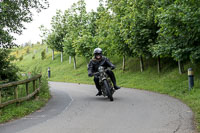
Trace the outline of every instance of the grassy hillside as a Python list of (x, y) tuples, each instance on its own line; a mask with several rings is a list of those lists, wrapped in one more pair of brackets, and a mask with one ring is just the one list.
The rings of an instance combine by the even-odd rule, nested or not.
[[(157, 92), (175, 97), (181, 100), (189, 106), (194, 111), (195, 115), (195, 122), (199, 131), (200, 129), (200, 80), (199, 75), (200, 77), (200, 71), (197, 66), (188, 63), (185, 67), (186, 71), (190, 67), (194, 68), (195, 78), (195, 85), (192, 91), (188, 91), (188, 80), (187, 73), (180, 75), (178, 72), (177, 64), (175, 62), (166, 59), (162, 61), (162, 74), (157, 74), (156, 61), (152, 59), (145, 60), (145, 71), (141, 73), (139, 66), (139, 60), (132, 58), (128, 58), (126, 62), (127, 66), (125, 67), (127, 68), (125, 72), (122, 72), (121, 68), (122, 64), (122, 59), (116, 56), (109, 59), (118, 67), (114, 71), (116, 75), (117, 79), (118, 85), (124, 87), (142, 89)], [(69, 64), (68, 56), (64, 54), (64, 60), (61, 64), (60, 57), (60, 52), (55, 53), (55, 60), (51, 60), (51, 50), (49, 49), (46, 53), (46, 57), (43, 61), (41, 58), (41, 53), (44, 49), (46, 52), (46, 45), (34, 45), (36, 46), (16, 49), (12, 54), (19, 58), (23, 56), (23, 60), (15, 62), (24, 72), (28, 72), (32, 71), (36, 67), (41, 69), (43, 74), (47, 76), (47, 70), (49, 66), (51, 69), (51, 78), (48, 80), (55, 81), (71, 82), (78, 83), (93, 84), (93, 79), (87, 76), (87, 64), (83, 57), (77, 57), (77, 68), (78, 69), (74, 70), (73, 65), (73, 61)]]

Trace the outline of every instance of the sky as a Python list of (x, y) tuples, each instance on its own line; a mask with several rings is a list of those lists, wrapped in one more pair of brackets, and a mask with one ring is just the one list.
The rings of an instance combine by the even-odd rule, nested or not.
[[(36, 12), (34, 15), (33, 20), (31, 23), (25, 24), (26, 30), (23, 31), (22, 35), (15, 35), (16, 40), (15, 42), (19, 45), (24, 44), (27, 42), (35, 43), (39, 41), (40, 43), (41, 39), (40, 35), (41, 33), (39, 29), (39, 28), (42, 24), (43, 25), (49, 29), (50, 29), (50, 26), (51, 18), (56, 15), (56, 10), (59, 9), (63, 11), (64, 11), (69, 8), (70, 8), (72, 4), (77, 2), (79, 0), (48, 0), (50, 5), (48, 9), (44, 10), (38, 14)], [(87, 11), (91, 11), (92, 9), (96, 11), (96, 7), (97, 8), (99, 3), (98, 0), (85, 0), (86, 4)]]

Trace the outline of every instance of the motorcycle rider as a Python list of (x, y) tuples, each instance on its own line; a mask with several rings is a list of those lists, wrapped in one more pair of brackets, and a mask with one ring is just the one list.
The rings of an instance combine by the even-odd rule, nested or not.
[[(98, 88), (98, 93), (95, 95), (98, 96), (102, 95), (101, 86), (99, 84), (99, 80), (98, 76), (94, 75), (93, 73), (97, 72), (98, 71), (98, 67), (101, 66), (106, 67), (104, 68), (110, 67), (112, 70), (115, 69), (115, 66), (110, 62), (108, 58), (104, 57), (102, 54), (102, 49), (100, 48), (95, 48), (93, 52), (94, 56), (93, 59), (90, 60), (88, 67), (88, 76), (90, 77), (94, 76), (94, 80), (97, 90)], [(110, 70), (106, 71), (106, 72), (111, 79), (112, 82), (115, 89), (116, 90), (121, 88), (116, 84), (116, 79), (114, 73)]]

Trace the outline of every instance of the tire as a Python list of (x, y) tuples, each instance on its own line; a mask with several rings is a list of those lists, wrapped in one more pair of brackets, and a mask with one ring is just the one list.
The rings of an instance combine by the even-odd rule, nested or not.
[(109, 101), (113, 101), (113, 98), (110, 87), (109, 86), (107, 80), (102, 81), (104, 82), (104, 84), (108, 98), (111, 100)]

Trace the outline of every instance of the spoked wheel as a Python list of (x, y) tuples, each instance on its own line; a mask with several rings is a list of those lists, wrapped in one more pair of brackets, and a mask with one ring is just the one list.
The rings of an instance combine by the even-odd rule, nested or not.
[(104, 80), (104, 83), (107, 95), (111, 102), (112, 100), (113, 102), (113, 98), (111, 90), (109, 85), (107, 81), (108, 80)]

